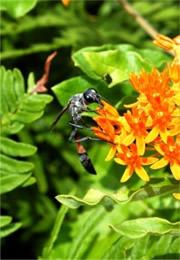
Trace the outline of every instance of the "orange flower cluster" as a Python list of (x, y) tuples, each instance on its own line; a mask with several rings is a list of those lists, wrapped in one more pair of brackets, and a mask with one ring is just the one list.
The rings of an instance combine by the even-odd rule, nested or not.
[(70, 4), (70, 0), (61, 0), (64, 6), (68, 6)]
[[(113, 106), (102, 100), (103, 108), (97, 107), (98, 116), (93, 118), (98, 126), (91, 128), (97, 137), (104, 140), (110, 144), (111, 148), (106, 158), (106, 162), (115, 156), (115, 162), (119, 164), (127, 166), (121, 179), (121, 182), (125, 182), (131, 177), (134, 172), (145, 181), (149, 181), (149, 177), (143, 165), (151, 165), (150, 168), (155, 169), (161, 168), (169, 164), (172, 174), (176, 180), (180, 180), (180, 49), (180, 35), (172, 40), (166, 36), (158, 35), (158, 38), (155, 42), (155, 44), (167, 50), (173, 50), (175, 54), (175, 58), (172, 64), (168, 64), (167, 68), (160, 72), (154, 67), (151, 74), (142, 70), (138, 76), (132, 72), (130, 77), (130, 81), (135, 90), (139, 93), (136, 103), (124, 106), (129, 109), (122, 117)], [(145, 156), (146, 151), (152, 150), (152, 156)]]

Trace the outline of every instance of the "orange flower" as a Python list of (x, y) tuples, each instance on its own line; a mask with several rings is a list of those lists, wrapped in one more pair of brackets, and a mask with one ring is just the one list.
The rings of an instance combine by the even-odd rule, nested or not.
[(171, 89), (170, 88), (168, 85), (169, 81), (168, 71), (169, 70), (165, 69), (160, 73), (159, 72), (156, 68), (152, 68), (152, 74), (149, 73), (144, 71), (144, 69), (142, 69), (139, 75), (136, 75), (133, 71), (131, 74), (129, 79), (131, 83), (135, 90), (139, 92), (139, 93), (143, 93), (147, 95), (152, 95), (152, 97), (157, 98), (161, 97), (163, 94), (163, 98), (167, 96), (169, 93), (167, 92)]
[(180, 143), (178, 137), (176, 141), (176, 143), (173, 138), (174, 137), (168, 136), (167, 141), (167, 143), (160, 143), (155, 144), (155, 148), (159, 153), (159, 154), (163, 155), (163, 158), (162, 158), (150, 167), (153, 169), (158, 169), (170, 164), (170, 168), (173, 175), (176, 180), (180, 180)]
[(96, 136), (97, 137), (107, 142), (111, 145), (111, 148), (106, 158), (106, 161), (110, 160), (114, 156), (116, 152), (116, 148), (119, 143), (121, 143), (124, 138), (126, 133), (125, 128), (129, 129), (127, 124), (127, 122), (125, 127), (125, 119), (119, 115), (118, 111), (112, 106), (106, 102), (102, 100), (103, 108), (97, 107), (97, 111), (99, 115), (93, 118), (93, 120), (99, 125), (96, 127), (91, 127), (92, 130)]
[[(174, 83), (178, 83), (180, 84), (180, 63), (179, 65), (177, 61), (176, 63), (176, 58), (173, 63), (174, 64), (169, 64), (168, 62), (168, 67), (169, 75), (171, 79), (172, 82)], [(178, 86), (180, 87), (180, 85)]]
[(146, 137), (148, 132), (146, 130), (146, 123), (148, 118), (143, 110), (142, 112), (138, 111), (136, 107), (133, 107), (132, 109), (132, 113), (129, 111), (127, 111), (124, 115), (130, 127), (130, 133), (125, 138), (123, 142), (126, 146), (130, 145), (136, 138), (136, 143), (139, 155), (143, 155), (145, 151), (145, 137)]
[(120, 181), (122, 182), (126, 182), (132, 175), (134, 171), (135, 171), (138, 176), (145, 181), (149, 181), (150, 180), (148, 175), (144, 168), (143, 169), (142, 165), (148, 165), (153, 163), (157, 161), (157, 158), (149, 157), (143, 157), (145, 158), (139, 157), (139, 156), (137, 152), (137, 148), (135, 144), (134, 143), (130, 145), (130, 148), (129, 148), (123, 144), (120, 145), (119, 153), (116, 154), (117, 158), (114, 159), (116, 162), (122, 165), (127, 165), (127, 167)]
[[(103, 107), (97, 108), (98, 116), (93, 118), (96, 122), (98, 126), (91, 128), (97, 137), (109, 143), (111, 148), (105, 160), (110, 160), (116, 154), (115, 161), (121, 165), (128, 165), (120, 181), (125, 182), (130, 178), (134, 171), (145, 181), (149, 181), (149, 177), (142, 165), (154, 164), (150, 167), (154, 169), (163, 167), (169, 163), (172, 172), (175, 179), (180, 180), (180, 137), (176, 136), (180, 134), (180, 59), (180, 36), (172, 39), (162, 35), (159, 35), (155, 43), (167, 50), (173, 50), (176, 56), (172, 64), (160, 72), (156, 68), (152, 68), (152, 73), (146, 72), (143, 68), (137, 76), (133, 71), (130, 76), (130, 81), (135, 90), (140, 93), (139, 96), (134, 104), (125, 105), (126, 108), (132, 108), (121, 117), (117, 111), (113, 106), (102, 100)], [(141, 156), (149, 149), (152, 151), (156, 149), (159, 153), (156, 157), (164, 155), (159, 161), (155, 156), (145, 158)], [(149, 147), (149, 143), (154, 147)], [(175, 143), (173, 138), (176, 138)]]
[(170, 38), (161, 34), (158, 34), (157, 37), (157, 39), (153, 41), (154, 44), (166, 50), (173, 50), (175, 45), (175, 42)]
[(64, 6), (68, 6), (70, 2), (70, 0), (61, 0), (64, 5)]
[(149, 133), (146, 138), (146, 143), (152, 142), (159, 134), (164, 142), (168, 141), (167, 140), (168, 132), (169, 129), (172, 129), (176, 127), (176, 126), (177, 125), (173, 124), (174, 120), (174, 114), (173, 116), (174, 108), (169, 104), (164, 102), (163, 104), (159, 104), (158, 102), (153, 102), (151, 99), (152, 104), (152, 108), (149, 112), (150, 118), (151, 116), (152, 124), (153, 124), (152, 129)]
[(102, 99), (103, 108), (99, 107), (97, 107), (96, 111), (98, 112), (98, 116), (94, 117), (93, 119), (98, 125), (98, 127), (91, 127), (97, 137), (106, 141), (113, 144), (115, 143), (115, 136), (116, 134), (121, 132), (121, 128), (122, 124), (120, 120), (120, 116), (117, 110), (112, 106), (103, 100)]
[(153, 41), (154, 44), (166, 50), (175, 50), (177, 47), (178, 46), (180, 45), (180, 35), (175, 37), (176, 38), (172, 39), (164, 35), (160, 34), (158, 34), (157, 37), (157, 39)]

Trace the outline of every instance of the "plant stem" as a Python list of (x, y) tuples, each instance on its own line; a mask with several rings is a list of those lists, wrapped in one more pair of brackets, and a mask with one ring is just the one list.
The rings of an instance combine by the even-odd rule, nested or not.
[[(144, 30), (149, 35), (154, 39), (157, 39), (157, 35), (160, 33), (154, 29), (145, 19), (125, 0), (118, 0), (118, 1), (130, 15), (134, 17), (137, 22)], [(170, 51), (166, 51), (169, 53), (174, 56), (174, 52)]]
[(118, 0), (118, 1), (130, 15), (134, 17), (137, 22), (153, 39), (156, 39), (157, 37), (158, 32), (139, 14), (138, 13), (128, 2), (125, 1), (127, 0)]

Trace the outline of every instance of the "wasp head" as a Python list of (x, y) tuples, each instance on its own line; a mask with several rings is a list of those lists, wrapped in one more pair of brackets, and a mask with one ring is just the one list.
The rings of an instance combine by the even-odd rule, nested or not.
[(102, 105), (101, 102), (100, 97), (96, 90), (92, 88), (88, 89), (83, 93), (84, 100), (85, 100), (87, 104), (93, 103), (97, 103), (101, 105)]

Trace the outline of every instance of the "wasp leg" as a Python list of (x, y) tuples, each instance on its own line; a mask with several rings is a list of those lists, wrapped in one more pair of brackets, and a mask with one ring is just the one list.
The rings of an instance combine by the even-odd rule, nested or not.
[(78, 128), (76, 126), (72, 131), (70, 136), (68, 140), (71, 142), (72, 142), (72, 140), (76, 135)]
[(74, 124), (76, 123), (69, 122), (69, 126), (70, 125), (76, 128), (90, 130), (91, 132), (91, 128), (85, 126)]
[(69, 141), (77, 143), (77, 142), (81, 142), (89, 140), (96, 141), (104, 141), (104, 140), (96, 138), (93, 138), (89, 136), (88, 136), (75, 140), (69, 140)]

